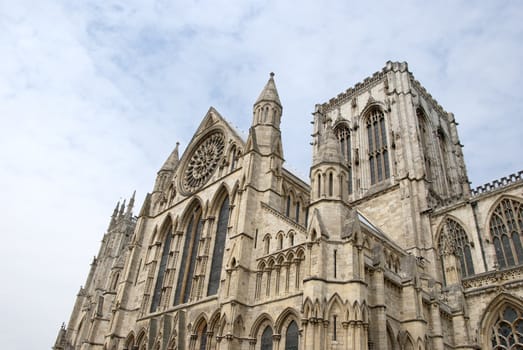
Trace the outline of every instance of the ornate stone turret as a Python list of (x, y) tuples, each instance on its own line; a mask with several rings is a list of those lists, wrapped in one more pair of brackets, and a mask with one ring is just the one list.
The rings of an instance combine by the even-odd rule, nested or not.
[(253, 121), (250, 129), (246, 147), (245, 155), (252, 154), (248, 159), (247, 174), (247, 182), (253, 186), (258, 190), (266, 193), (265, 203), (277, 208), (281, 205), (281, 200), (276, 194), (279, 190), (281, 177), (282, 165), (284, 160), (282, 147), (280, 126), (282, 113), (282, 107), (274, 80), (274, 73), (271, 73), (268, 81), (258, 98), (253, 107)]

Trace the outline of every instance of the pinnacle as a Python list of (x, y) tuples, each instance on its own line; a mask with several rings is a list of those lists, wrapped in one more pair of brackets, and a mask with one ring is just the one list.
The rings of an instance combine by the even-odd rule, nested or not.
[(163, 165), (161, 169), (162, 170), (174, 170), (178, 164), (179, 158), (179, 142), (176, 142), (176, 145), (174, 149)]
[(274, 74), (275, 73), (271, 72), (270, 77), (264, 88), (260, 94), (256, 102), (255, 101), (255, 105), (264, 101), (267, 102), (273, 102), (277, 104), (281, 107), (281, 104), (276, 86), (274, 80)]

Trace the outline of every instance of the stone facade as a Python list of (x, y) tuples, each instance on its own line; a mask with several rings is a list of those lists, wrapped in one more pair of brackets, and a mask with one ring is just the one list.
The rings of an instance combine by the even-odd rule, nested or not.
[(146, 197), (138, 217), (132, 214), (133, 202), (117, 206), (85, 285), (80, 291), (68, 325), (61, 328), (54, 349), (71, 350), (264, 349), (523, 349), (523, 171), (471, 191), (453, 114), (445, 112), (409, 71), (406, 63), (388, 62), (382, 70), (325, 103), (316, 105), (313, 115), (313, 151), (309, 184), (285, 169), (280, 129), (282, 107), (272, 74), (254, 106), (252, 124), (246, 141), (211, 107), (181, 158), (176, 147), (159, 171), (152, 192)]

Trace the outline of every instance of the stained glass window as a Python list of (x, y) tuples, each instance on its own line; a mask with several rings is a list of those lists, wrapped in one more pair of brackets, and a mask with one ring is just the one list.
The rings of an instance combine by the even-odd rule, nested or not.
[(193, 211), (185, 232), (185, 236), (183, 250), (176, 288), (174, 301), (174, 305), (177, 305), (181, 303), (185, 303), (189, 300), (192, 284), (194, 270), (201, 233), (202, 227), (201, 212), (201, 208), (199, 207)]
[(295, 321), (292, 321), (289, 325), (286, 332), (285, 345), (285, 350), (298, 350), (298, 344), (299, 332), (298, 327)]
[(523, 203), (510, 199), (503, 199), (498, 205), (491, 216), (490, 223), (490, 231), (494, 245), (498, 263), (501, 268), (521, 264), (523, 263), (523, 248), (521, 242), (521, 236), (523, 233)]
[(370, 114), (367, 120), (368, 153), (369, 158), (371, 181), (371, 185), (382, 181), (390, 177), (389, 161), (386, 130), (384, 115), (382, 111), (378, 109), (374, 109)]
[(200, 345), (199, 350), (206, 350), (207, 340), (207, 325), (205, 325), (199, 335)]
[(166, 231), (165, 240), (163, 245), (162, 256), (161, 254), (160, 264), (157, 276), (155, 288), (153, 293), (153, 297), (151, 305), (151, 312), (155, 312), (160, 302), (163, 284), (167, 263), (172, 237), (172, 229), (170, 225)]
[(272, 336), (273, 338), (273, 332), (270, 326), (267, 326), (263, 332), (261, 338), (261, 343), (260, 350), (272, 350), (273, 348), (273, 341)]
[(217, 293), (219, 285), (222, 267), (224, 249), (227, 231), (229, 214), (229, 200), (226, 196), (220, 209), (217, 226), (217, 230), (216, 234), (212, 260), (210, 276), (208, 290), (208, 295), (214, 295)]
[(454, 254), (459, 259), (462, 276), (469, 276), (474, 274), (474, 268), (471, 253), (471, 247), (465, 231), (461, 225), (456, 221), (448, 217), (443, 225), (438, 244), (439, 252), (442, 257), (447, 254)]
[(510, 306), (507, 306), (498, 312), (496, 323), (494, 325), (491, 330), (491, 344), (493, 350), (519, 350), (523, 349), (523, 320), (521, 311), (514, 307)]

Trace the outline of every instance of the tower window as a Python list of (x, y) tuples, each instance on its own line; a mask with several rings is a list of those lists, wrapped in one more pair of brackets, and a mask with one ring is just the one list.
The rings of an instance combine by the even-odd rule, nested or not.
[(375, 184), (384, 180), (390, 177), (389, 160), (386, 132), (384, 113), (378, 109), (374, 109), (370, 114), (367, 120), (368, 153), (371, 179), (371, 184)]
[(340, 145), (340, 149), (345, 161), (348, 168), (348, 193), (351, 194), (353, 189), (352, 184), (352, 165), (351, 142), (351, 137), (349, 128), (345, 125), (341, 125), (335, 129), (335, 133), (339, 141)]

